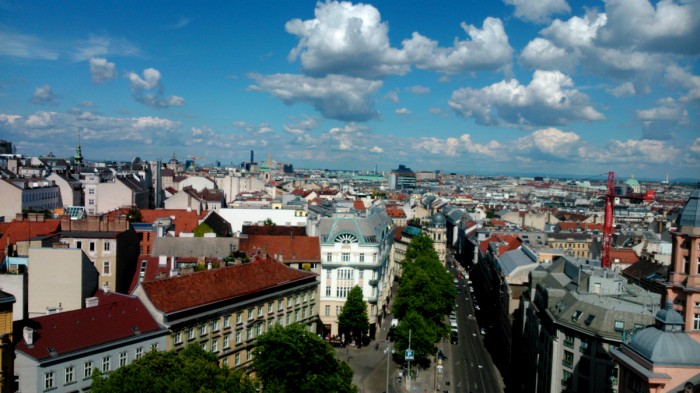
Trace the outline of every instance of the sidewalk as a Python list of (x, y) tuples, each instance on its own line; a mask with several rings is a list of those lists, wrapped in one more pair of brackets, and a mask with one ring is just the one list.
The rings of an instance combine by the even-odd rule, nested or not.
[[(347, 362), (354, 371), (353, 382), (358, 388), (358, 393), (385, 393), (387, 389), (387, 376), (389, 388), (388, 393), (411, 392), (424, 393), (428, 392), (433, 393), (435, 388), (436, 377), (434, 365), (426, 370), (416, 369), (412, 365), (411, 369), (418, 371), (416, 378), (410, 381), (410, 390), (408, 389), (405, 374), (400, 383), (398, 381), (399, 370), (393, 360), (389, 361), (390, 369), (387, 375), (387, 357), (386, 349), (388, 344), (385, 340), (391, 318), (386, 317), (383, 321), (381, 330), (377, 334), (378, 339), (373, 341), (367, 346), (359, 348), (348, 346), (344, 348), (335, 348), (339, 360)], [(376, 343), (379, 343), (379, 348), (375, 349)], [(444, 347), (440, 343), (439, 347)]]

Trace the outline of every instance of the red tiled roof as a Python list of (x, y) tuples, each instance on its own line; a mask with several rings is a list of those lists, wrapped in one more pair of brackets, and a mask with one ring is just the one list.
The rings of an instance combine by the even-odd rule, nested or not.
[(239, 249), (247, 254), (251, 256), (261, 249), (266, 249), (269, 255), (278, 255), (283, 254), (283, 262), (296, 261), (310, 261), (321, 262), (319, 237), (301, 236), (288, 236), (250, 235), (247, 239), (240, 239)]
[(16, 349), (38, 360), (52, 358), (50, 347), (58, 356), (131, 337), (137, 335), (132, 328), (138, 329), (139, 334), (160, 330), (160, 326), (152, 317), (138, 298), (111, 292), (98, 296), (100, 302), (98, 306), (44, 316), (30, 319), (26, 325), (35, 328), (33, 344), (30, 348), (23, 339), (17, 343)]
[(581, 227), (585, 230), (589, 232), (596, 231), (602, 232), (603, 230), (604, 225), (601, 223), (594, 224), (592, 223), (581, 223), (580, 226)]
[(259, 263), (251, 263), (231, 266), (155, 281), (141, 283), (143, 290), (155, 307), (161, 312), (170, 313), (247, 295), (291, 282), (309, 279), (315, 280), (316, 273), (305, 272), (288, 267), (281, 263), (273, 261), (266, 261)]
[(60, 231), (60, 225), (61, 221), (51, 219), (39, 222), (26, 220), (20, 221), (13, 221), (6, 226), (0, 238), (0, 259), (4, 258), (5, 249), (8, 241), (9, 240), (13, 245), (20, 241), (26, 241), (34, 237), (39, 236), (54, 234)]
[(633, 249), (610, 249), (610, 256), (613, 263), (627, 264), (631, 264), (636, 263), (639, 259), (639, 258)]
[(503, 227), (507, 226), (506, 225), (505, 221), (503, 220), (496, 219), (492, 219), (490, 223), (491, 223), (492, 226)]
[(578, 224), (577, 222), (559, 222), (558, 225), (560, 229), (560, 230), (565, 231), (573, 232), (577, 230)]
[(398, 242), (400, 241), (402, 237), (402, 233), (406, 226), (397, 226), (395, 231), (394, 232), (394, 240)]
[[(159, 266), (159, 257), (154, 257), (147, 255), (140, 255), (137, 260), (137, 267), (135, 270), (129, 289), (128, 293), (131, 293), (140, 282), (152, 281), (161, 277), (161, 273), (165, 275), (163, 276), (168, 278), (170, 270), (170, 259), (167, 260), (166, 266), (162, 267)], [(144, 260), (146, 263), (146, 267), (143, 278), (141, 278), (141, 267)]]
[(406, 215), (404, 210), (399, 208), (387, 208), (386, 210), (388, 215), (392, 218), (406, 218)]
[[(175, 228), (176, 236), (179, 236), (180, 232), (193, 232), (195, 228), (199, 225), (199, 220), (204, 218), (208, 212), (204, 211), (198, 214), (195, 210), (188, 211), (184, 209), (142, 209), (140, 210), (142, 217), (141, 222), (148, 223), (153, 223), (160, 218), (170, 218), (174, 217), (173, 223)], [(108, 217), (112, 215), (126, 214), (129, 209), (120, 209), (107, 213)]]
[(521, 246), (521, 242), (519, 239), (518, 235), (497, 234), (493, 234), (487, 239), (480, 242), (479, 247), (482, 253), (486, 253), (488, 249), (490, 243), (498, 242), (501, 243), (506, 243), (505, 247), (503, 246), (499, 247), (498, 251), (500, 257), (505, 252), (514, 250)]
[(355, 200), (353, 203), (353, 205), (354, 209), (359, 211), (361, 210), (365, 210), (366, 208), (363, 201), (359, 200)]
[(306, 228), (297, 226), (271, 225), (242, 225), (242, 233), (249, 235), (258, 235), (281, 236), (290, 236), (291, 233), (295, 236), (306, 236)]

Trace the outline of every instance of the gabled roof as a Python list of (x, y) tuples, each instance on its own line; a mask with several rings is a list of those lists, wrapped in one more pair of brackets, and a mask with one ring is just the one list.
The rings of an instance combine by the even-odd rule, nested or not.
[(400, 208), (387, 208), (386, 210), (388, 215), (393, 218), (406, 218), (406, 215), (404, 210)]
[(140, 334), (157, 331), (162, 329), (149, 313), (138, 298), (115, 293), (100, 295), (98, 306), (33, 318), (27, 322), (27, 326), (34, 328), (34, 343), (30, 346), (22, 339), (16, 344), (16, 349), (37, 360), (51, 359), (55, 357), (128, 338)]
[(359, 200), (355, 200), (353, 204), (354, 209), (359, 211), (361, 210), (365, 210), (366, 208), (363, 201)]
[(249, 255), (253, 255), (257, 250), (266, 249), (269, 255), (281, 255), (283, 262), (303, 261), (320, 262), (321, 256), (319, 238), (307, 236), (289, 236), (249, 235), (247, 239), (240, 239), (239, 250), (245, 252)]
[[(195, 210), (188, 211), (184, 209), (141, 209), (140, 212), (142, 217), (141, 222), (148, 223), (153, 223), (160, 218), (174, 218), (173, 221), (176, 237), (182, 232), (193, 232), (195, 228), (199, 225), (199, 220), (205, 217), (209, 213), (205, 211), (198, 214)], [(129, 209), (120, 209), (107, 213), (108, 216), (123, 214), (127, 214)]]
[(37, 236), (41, 236), (55, 234), (60, 230), (60, 225), (61, 221), (50, 219), (51, 220), (39, 221), (30, 221), (26, 220), (20, 221), (12, 221), (9, 225), (5, 226), (3, 232), (0, 237), (0, 259), (3, 259), (8, 240), (13, 244), (15, 244), (20, 241), (26, 241)]
[(634, 250), (630, 249), (610, 249), (610, 255), (611, 259), (614, 263), (627, 264), (633, 264), (639, 260), (639, 258)]
[(251, 263), (231, 266), (150, 282), (141, 283), (144, 292), (156, 309), (166, 314), (198, 307), (217, 302), (241, 297), (283, 285), (310, 279), (314, 281), (317, 274), (298, 270), (288, 267), (281, 263), (269, 260), (258, 263)]

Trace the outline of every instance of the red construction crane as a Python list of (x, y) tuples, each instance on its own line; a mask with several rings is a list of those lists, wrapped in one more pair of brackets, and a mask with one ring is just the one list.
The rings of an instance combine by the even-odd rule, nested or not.
[(614, 188), (614, 171), (609, 171), (608, 176), (605, 199), (605, 214), (603, 231), (602, 254), (601, 264), (603, 268), (609, 268), (611, 265), (611, 256), (610, 256), (612, 244), (613, 230), (614, 202), (615, 197)]

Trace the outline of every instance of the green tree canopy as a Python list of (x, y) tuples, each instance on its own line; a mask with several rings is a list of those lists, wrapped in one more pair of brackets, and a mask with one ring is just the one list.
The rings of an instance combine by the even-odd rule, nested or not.
[(182, 351), (150, 352), (143, 357), (106, 375), (95, 369), (93, 373), (91, 392), (95, 393), (168, 392), (186, 393), (199, 392), (255, 393), (257, 385), (241, 372), (219, 367), (216, 356), (203, 350), (199, 345), (190, 345)]
[(414, 261), (419, 256), (431, 257), (439, 261), (439, 257), (436, 251), (435, 251), (432, 239), (424, 232), (419, 235), (420, 236), (415, 236), (411, 241), (407, 247), (405, 257), (403, 263), (405, 265), (407, 265)]
[(128, 222), (141, 222), (142, 220), (142, 214), (139, 209), (138, 209), (134, 207), (129, 209), (126, 216)]
[(276, 226), (276, 223), (270, 218), (268, 218), (264, 220), (263, 225), (266, 226)]
[(257, 345), (254, 351), (254, 359), (253, 363), (257, 376), (262, 384), (265, 393), (303, 392), (318, 393), (332, 392), (345, 393), (356, 393), (357, 389), (352, 383), (353, 372), (347, 363), (339, 361), (335, 356), (335, 350), (321, 338), (310, 332), (303, 326), (299, 324), (294, 324), (287, 326), (275, 325), (257, 339)]
[(436, 347), (435, 343), (440, 340), (435, 331), (426, 320), (423, 319), (419, 314), (414, 311), (409, 311), (400, 322), (394, 333), (394, 339), (400, 358), (405, 350), (409, 348), (409, 330), (410, 332), (410, 348), (413, 349), (416, 357), (424, 357), (435, 352)]
[(202, 222), (195, 228), (194, 232), (194, 236), (197, 237), (204, 237), (205, 232), (206, 233), (213, 233), (214, 231), (207, 223), (203, 222)]
[(369, 328), (369, 320), (367, 310), (367, 304), (363, 299), (363, 294), (362, 290), (359, 286), (355, 286), (349, 292), (345, 303), (338, 317), (339, 326), (341, 331), (350, 333), (356, 339), (361, 338), (363, 334), (367, 332)]

